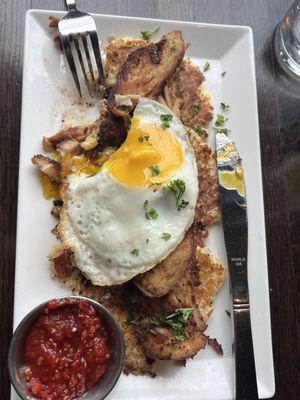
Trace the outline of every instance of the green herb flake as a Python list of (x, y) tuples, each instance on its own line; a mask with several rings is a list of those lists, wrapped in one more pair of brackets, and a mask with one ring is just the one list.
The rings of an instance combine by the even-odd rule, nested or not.
[(224, 115), (219, 114), (218, 113), (217, 118), (215, 122), (215, 124), (217, 127), (221, 127), (224, 126), (224, 125), (227, 120), (228, 119), (223, 116)]
[(163, 130), (164, 129), (169, 128), (170, 126), (170, 122), (172, 121), (173, 117), (171, 114), (162, 114), (164, 115), (160, 115), (160, 118), (162, 122), (163, 122), (161, 126)]
[(197, 115), (199, 113), (200, 109), (200, 105), (198, 104), (194, 104), (192, 110), (192, 115), (193, 117)]
[(131, 252), (130, 254), (136, 256), (140, 255), (139, 254), (139, 249), (134, 248)]
[(230, 317), (231, 317), (231, 312), (227, 309), (225, 309), (226, 314)]
[(194, 131), (198, 134), (200, 134), (202, 130), (201, 129), (200, 127), (196, 127), (195, 129), (194, 127)]
[(175, 310), (172, 314), (165, 316), (160, 317), (160, 322), (162, 326), (166, 326), (170, 327), (173, 331), (174, 337), (176, 341), (182, 341), (186, 339), (185, 328), (187, 324), (189, 318), (194, 309), (192, 308), (180, 308)]
[(149, 209), (148, 213), (151, 219), (153, 219), (153, 220), (157, 218), (158, 217), (158, 213), (157, 212), (154, 208), (150, 208), (150, 211)]
[(175, 44), (174, 43), (171, 47), (172, 52), (173, 51), (176, 51), (176, 47), (177, 48)]
[[(130, 325), (134, 325), (142, 319), (142, 315), (139, 315), (135, 316), (135, 317), (131, 319), (127, 319), (126, 322), (126, 324)], [(136, 303), (137, 299), (135, 299), (135, 302), (130, 301), (129, 303), (134, 304), (132, 303)]]
[(226, 75), (226, 71), (223, 71), (221, 75), (223, 77)]
[(129, 49), (133, 48), (133, 45), (127, 44), (129, 45), (121, 45), (120, 48), (123, 49)]
[(176, 201), (176, 205), (178, 209), (179, 210), (186, 207), (186, 206), (190, 203), (182, 199), (182, 197), (186, 189), (186, 186), (184, 181), (180, 179), (178, 179), (170, 182), (168, 185), (164, 186), (163, 190), (166, 191), (170, 191), (174, 194)]
[(151, 171), (151, 176), (153, 177), (159, 175), (161, 171), (160, 172), (160, 167), (157, 165), (153, 165), (149, 166), (149, 167)]
[(210, 63), (206, 62), (204, 66), (204, 72), (208, 71), (210, 68)]
[(167, 241), (171, 238), (171, 234), (166, 232), (164, 232), (161, 237), (163, 240)]
[(149, 41), (152, 36), (159, 31), (159, 27), (151, 31), (149, 30), (142, 31), (140, 32), (142, 37), (144, 40)]
[(221, 133), (226, 135), (227, 137), (228, 135), (230, 131), (230, 130), (226, 128), (222, 128), (214, 127), (214, 128), (216, 132), (216, 133), (220, 133), (221, 135)]
[(184, 208), (186, 208), (186, 207), (189, 203), (188, 201), (182, 200), (181, 200), (180, 204), (178, 206), (178, 211), (179, 211)]
[(226, 112), (227, 111), (228, 111), (230, 107), (229, 106), (229, 105), (224, 104), (226, 103), (221, 102), (220, 105), (221, 109)]
[(146, 241), (147, 245), (149, 242), (149, 238), (147, 238)]
[(127, 322), (131, 324), (141, 323), (141, 326), (147, 331), (151, 333), (155, 334), (155, 328), (162, 327), (170, 329), (173, 334), (174, 340), (176, 342), (182, 341), (186, 339), (186, 334), (185, 329), (189, 318), (194, 309), (192, 308), (180, 308), (175, 310), (172, 314), (168, 315), (164, 315), (146, 316), (142, 315), (134, 316), (135, 318)]
[(157, 211), (153, 208), (150, 208), (148, 211), (148, 207), (149, 201), (147, 200), (145, 200), (144, 205), (143, 205), (146, 212), (145, 213), (145, 218), (148, 220), (153, 219), (153, 220), (157, 218), (158, 216), (158, 215)]
[(151, 136), (148, 135), (142, 135), (138, 137), (138, 141), (142, 143), (142, 142), (147, 141), (149, 141), (149, 137)]
[(176, 313), (180, 315), (181, 313), (182, 319), (185, 321), (183, 322), (187, 322), (189, 318), (189, 317), (194, 310), (194, 308), (179, 308), (175, 310), (175, 314)]

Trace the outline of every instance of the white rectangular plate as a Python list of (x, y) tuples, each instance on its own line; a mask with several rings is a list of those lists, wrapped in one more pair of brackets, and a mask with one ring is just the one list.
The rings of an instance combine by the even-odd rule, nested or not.
[[(185, 41), (191, 44), (186, 54), (201, 67), (209, 60), (211, 67), (205, 74), (206, 78), (205, 86), (211, 94), (216, 115), (219, 111), (220, 100), (230, 105), (228, 126), (231, 130), (230, 136), (235, 140), (243, 161), (247, 191), (249, 224), (249, 280), (252, 311), (251, 315), (259, 393), (261, 399), (273, 396), (275, 390), (271, 338), (267, 266), (261, 170), (253, 43), (252, 33), (249, 27), (213, 25), (185, 22), (157, 20), (101, 15), (95, 15), (99, 36), (104, 42), (113, 33), (118, 36), (139, 36), (140, 31), (160, 27), (160, 36), (174, 29), (182, 30)], [(53, 42), (53, 31), (48, 28), (48, 15), (61, 17), (62, 13), (32, 10), (26, 16), (23, 81), (22, 116), (19, 184), (14, 326), (35, 306), (44, 300), (69, 293), (50, 277), (47, 255), (56, 238), (49, 232), (56, 222), (50, 214), (51, 203), (43, 198), (37, 172), (30, 162), (31, 155), (42, 152), (41, 138), (53, 133), (60, 127), (62, 118), (67, 123), (78, 123), (92, 121), (95, 109), (74, 106), (71, 113), (71, 105), (77, 98), (69, 71), (65, 69), (64, 59)], [(227, 278), (214, 303), (214, 311), (209, 321), (208, 334), (221, 342), (224, 350), (224, 356), (220, 357), (209, 348), (201, 352), (184, 367), (164, 362), (160, 364), (160, 375), (154, 379), (141, 376), (122, 376), (109, 398), (118, 400), (125, 399), (233, 399), (233, 377), (232, 338), (230, 318), (225, 314), (225, 309), (230, 307), (229, 285)], [(221, 225), (211, 227), (207, 246), (226, 264), (226, 259)], [(213, 131), (210, 127), (211, 139), (213, 143)], [(17, 395), (13, 392), (12, 399), (17, 399)], [(223, 70), (227, 74), (222, 77)]]

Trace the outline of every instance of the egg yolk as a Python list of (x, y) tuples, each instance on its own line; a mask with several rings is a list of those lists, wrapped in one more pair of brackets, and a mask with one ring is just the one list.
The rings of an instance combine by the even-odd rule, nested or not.
[(50, 180), (46, 175), (41, 175), (41, 178), (40, 178), (42, 186), (43, 192), (43, 196), (48, 200), (53, 198), (56, 199), (60, 199), (60, 189), (59, 185), (52, 182)]
[(93, 160), (88, 158), (83, 155), (75, 156), (71, 155), (67, 153), (61, 157), (61, 163), (62, 167), (61, 176), (64, 177), (71, 173), (83, 173), (91, 176), (96, 174), (100, 170), (101, 165), (106, 159), (101, 155), (97, 159)]
[(224, 187), (230, 190), (236, 190), (240, 196), (244, 197), (245, 195), (245, 190), (243, 178), (243, 172), (241, 168), (238, 168), (234, 171), (219, 171), (219, 176), (220, 184)]
[(181, 167), (183, 163), (183, 152), (180, 144), (174, 135), (169, 131), (153, 124), (146, 125), (142, 123), (139, 117), (134, 116), (131, 121), (131, 126), (126, 140), (118, 150), (105, 162), (104, 166), (108, 172), (120, 182), (130, 186), (147, 187), (153, 185), (159, 185), (163, 184), (171, 179)]

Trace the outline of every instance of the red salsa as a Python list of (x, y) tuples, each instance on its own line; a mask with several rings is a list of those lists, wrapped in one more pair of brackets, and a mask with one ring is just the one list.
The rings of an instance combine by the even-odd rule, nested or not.
[(26, 339), (25, 350), (25, 374), (31, 395), (41, 399), (52, 400), (68, 400), (82, 396), (86, 392), (95, 384), (104, 373), (110, 356), (107, 341), (107, 331), (102, 319), (94, 307), (85, 300), (68, 298), (49, 302), (38, 319), (32, 326)]

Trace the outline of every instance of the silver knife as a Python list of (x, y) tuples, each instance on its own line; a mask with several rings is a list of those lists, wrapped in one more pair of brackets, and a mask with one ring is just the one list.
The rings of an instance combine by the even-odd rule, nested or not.
[(216, 141), (217, 161), (219, 185), (222, 220), (228, 264), (232, 296), (233, 310), (234, 336), (235, 376), (235, 400), (253, 400), (258, 399), (257, 383), (251, 327), (247, 267), (248, 239), (248, 229), (246, 195), (243, 172), (239, 155), (235, 145), (224, 133), (220, 132), (216, 133)]

